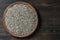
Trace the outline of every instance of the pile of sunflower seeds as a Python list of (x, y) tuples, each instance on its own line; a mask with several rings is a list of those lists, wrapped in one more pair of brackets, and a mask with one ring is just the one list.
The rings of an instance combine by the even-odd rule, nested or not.
[(37, 16), (35, 12), (33, 12), (32, 8), (26, 5), (22, 4), (16, 4), (14, 5), (8, 9), (5, 15), (5, 20), (7, 27), (8, 28), (10, 32), (12, 32), (16, 34), (20, 34), (23, 35), (31, 32), (34, 28), (37, 22), (36, 23)]

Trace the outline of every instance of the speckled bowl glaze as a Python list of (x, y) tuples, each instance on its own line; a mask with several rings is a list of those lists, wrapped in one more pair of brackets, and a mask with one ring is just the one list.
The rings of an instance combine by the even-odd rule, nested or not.
[[(5, 10), (3, 15), (3, 25), (6, 31), (13, 36), (15, 36), (15, 37), (20, 37), (20, 38), (23, 38), (28, 36), (31, 35), (36, 29), (38, 24), (38, 16), (36, 11), (33, 6), (30, 4), (25, 2), (16, 2), (10, 5)], [(9, 8), (13, 7), (14, 5), (16, 5), (16, 4), (19, 5), (19, 4), (22, 4), (25, 5), (32, 9), (32, 13), (36, 16), (35, 24), (36, 23), (35, 25), (33, 24), (34, 25), (34, 28), (32, 29), (32, 31), (29, 32), (27, 34), (15, 34), (14, 32), (11, 32), (8, 27), (9, 26), (9, 24), (7, 25), (7, 23), (6, 23), (7, 21), (6, 21), (7, 19), (5, 18), (7, 11), (9, 10)], [(14, 13), (13, 13), (15, 15)], [(14, 26), (12, 28), (13, 28)], [(8, 16), (9, 17), (9, 16)], [(21, 17), (21, 16), (20, 17)], [(9, 19), (9, 18), (8, 18)], [(18, 18), (19, 19), (19, 18)], [(28, 23), (29, 24), (29, 23)], [(28, 26), (29, 27), (29, 26)], [(17, 29), (18, 30), (18, 29)], [(20, 29), (19, 30), (20, 30)], [(13, 30), (12, 31), (13, 31)]]

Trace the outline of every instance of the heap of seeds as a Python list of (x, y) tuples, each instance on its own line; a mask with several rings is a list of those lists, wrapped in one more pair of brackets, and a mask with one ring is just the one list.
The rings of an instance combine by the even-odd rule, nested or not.
[(16, 34), (19, 34), (24, 35), (30, 33), (34, 28), (37, 22), (36, 21), (37, 17), (36, 12), (33, 12), (33, 9), (30, 7), (24, 4), (16, 4), (14, 5), (8, 9), (5, 15), (5, 20), (7, 27), (8, 28), (10, 32), (12, 32)]

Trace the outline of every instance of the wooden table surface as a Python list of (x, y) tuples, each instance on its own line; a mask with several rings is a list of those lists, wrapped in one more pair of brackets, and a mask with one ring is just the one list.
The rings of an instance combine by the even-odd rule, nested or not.
[[(60, 40), (60, 0), (0, 0), (0, 40)], [(26, 38), (20, 39), (22, 38), (17, 38), (12, 36), (8, 33), (7, 33), (3, 27), (2, 21), (3, 13), (6, 7), (11, 4), (15, 2), (19, 1), (18, 2), (20, 1), (27, 2), (33, 5), (33, 6), (36, 10), (38, 15), (39, 20), (38, 27), (34, 33), (30, 36)]]

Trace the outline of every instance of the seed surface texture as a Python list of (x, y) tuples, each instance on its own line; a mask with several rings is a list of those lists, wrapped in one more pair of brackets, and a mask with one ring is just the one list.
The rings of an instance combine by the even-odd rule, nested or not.
[(37, 23), (37, 16), (36, 12), (32, 9), (33, 8), (28, 5), (22, 4), (23, 3), (19, 4), (15, 4), (12, 6), (8, 8), (7, 13), (6, 11), (4, 18), (5, 16), (5, 23), (7, 27), (8, 30), (12, 33), (20, 35), (25, 35), (31, 32), (32, 32), (35, 27), (35, 26)]

